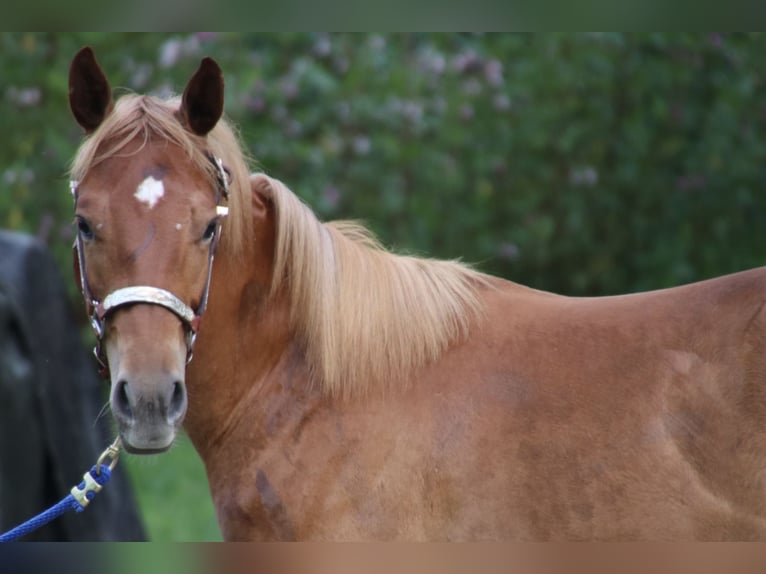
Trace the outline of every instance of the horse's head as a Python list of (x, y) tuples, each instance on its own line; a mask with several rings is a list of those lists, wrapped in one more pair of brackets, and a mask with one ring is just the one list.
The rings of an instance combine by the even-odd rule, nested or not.
[(206, 300), (215, 247), (225, 209), (221, 205), (226, 195), (227, 175), (220, 161), (206, 148), (207, 134), (216, 126), (223, 109), (223, 78), (217, 63), (206, 57), (187, 85), (180, 103), (171, 104), (142, 96), (127, 96), (114, 105), (109, 84), (89, 47), (76, 54), (69, 72), (69, 101), (73, 115), (89, 136), (78, 154), (73, 173), (82, 165), (79, 180), (72, 183), (76, 201), (77, 246), (75, 260), (85, 299), (93, 315), (103, 362), (112, 376), (111, 405), (126, 449), (136, 452), (157, 452), (169, 448), (186, 412), (185, 368)]

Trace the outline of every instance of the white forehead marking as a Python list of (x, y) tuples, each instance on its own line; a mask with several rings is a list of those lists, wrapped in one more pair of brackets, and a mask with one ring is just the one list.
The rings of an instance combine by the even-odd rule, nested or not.
[(162, 181), (150, 176), (143, 181), (139, 185), (135, 194), (134, 195), (138, 200), (140, 202), (146, 205), (151, 209), (156, 205), (160, 198), (164, 197), (164, 186)]
[(175, 228), (175, 229), (180, 231), (182, 228), (182, 224), (180, 223), (176, 223)]

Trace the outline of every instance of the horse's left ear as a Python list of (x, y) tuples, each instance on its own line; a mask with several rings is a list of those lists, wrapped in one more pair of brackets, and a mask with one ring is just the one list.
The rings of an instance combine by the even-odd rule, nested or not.
[(184, 91), (180, 111), (182, 120), (190, 131), (199, 136), (203, 136), (213, 129), (223, 114), (224, 94), (224, 81), (222, 71), (216, 62), (211, 58), (207, 57), (202, 60), (198, 69), (188, 83)]

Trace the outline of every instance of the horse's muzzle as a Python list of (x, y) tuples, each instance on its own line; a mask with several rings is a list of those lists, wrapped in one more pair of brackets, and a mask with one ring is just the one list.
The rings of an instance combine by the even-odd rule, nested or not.
[(113, 386), (110, 401), (112, 410), (125, 448), (128, 452), (144, 454), (162, 452), (170, 448), (175, 438), (177, 430), (182, 423), (187, 407), (187, 397), (184, 383), (179, 380), (171, 380), (155, 386), (152, 394), (136, 392), (135, 387), (127, 379), (121, 378)]

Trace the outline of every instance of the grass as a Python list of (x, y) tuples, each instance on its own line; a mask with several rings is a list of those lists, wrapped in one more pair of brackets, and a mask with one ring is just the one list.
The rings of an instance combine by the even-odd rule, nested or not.
[(118, 574), (153, 574), (157, 573), (166, 574), (213, 574), (217, 571), (212, 568), (212, 563), (207, 552), (199, 545), (154, 544), (148, 545), (124, 544), (111, 544), (107, 546), (102, 559), (103, 565)]
[(171, 451), (159, 455), (133, 456), (122, 453), (120, 464), (128, 471), (143, 520), (150, 540), (165, 542), (187, 541), (191, 542), (218, 541), (222, 539), (215, 515), (203, 465), (187, 437), (181, 433)]

